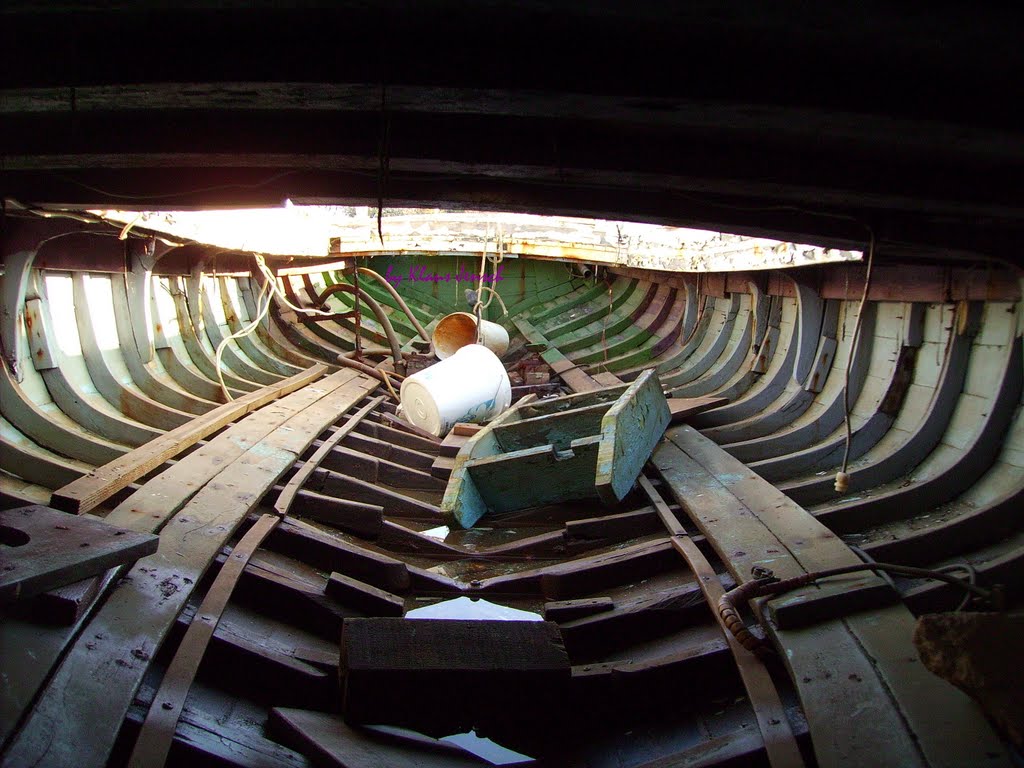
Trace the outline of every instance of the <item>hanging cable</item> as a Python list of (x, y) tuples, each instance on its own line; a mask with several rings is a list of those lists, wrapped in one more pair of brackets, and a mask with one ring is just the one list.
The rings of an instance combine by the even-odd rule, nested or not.
[(870, 238), (867, 259), (867, 268), (857, 316), (854, 328), (849, 357), (845, 367), (843, 393), (845, 440), (844, 454), (841, 469), (836, 475), (834, 488), (839, 493), (845, 493), (849, 487), (849, 481), (848, 466), (852, 440), (852, 433), (850, 421), (850, 406), (849, 397), (850, 369), (855, 358), (859, 341), (864, 311), (868, 295), (872, 273), (875, 242), (874, 232), (869, 228)]

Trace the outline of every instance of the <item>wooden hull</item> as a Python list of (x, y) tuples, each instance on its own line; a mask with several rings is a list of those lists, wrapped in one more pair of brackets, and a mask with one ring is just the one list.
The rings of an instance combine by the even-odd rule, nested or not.
[[(673, 765), (762, 764), (769, 757), (757, 718), (766, 693), (740, 674), (691, 568), (678, 553), (651, 500), (637, 488), (612, 510), (590, 501), (499, 515), (442, 540), (423, 532), (438, 526), (452, 446), (403, 430), (376, 379), (336, 364), (355, 344), (355, 320), (299, 321), (277, 302), (253, 334), (229, 344), (221, 362), (225, 388), (247, 408), (227, 412), (214, 364), (217, 344), (257, 316), (261, 280), (245, 276), (92, 272), (33, 269), (33, 250), (19, 262), (9, 258), (3, 280), (0, 499), (6, 508), (52, 502), (161, 535), (161, 550), (133, 567), (9, 609), (2, 625), (4, 765), (127, 764), (147, 713), (165, 705), (157, 692), (205, 607), (240, 542), (276, 504), (290, 515), (259, 533), (215, 621), (189, 694), (172, 702), (170, 763), (300, 766), (316, 761), (342, 765), (339, 751), (375, 750), (395, 761), (394, 745), (367, 746), (368, 735), (272, 708), (340, 713), (339, 644), (344, 619), (411, 609), (466, 595), (556, 617), (570, 667), (568, 678), (535, 701), (544, 726), (525, 727), (496, 704), (478, 724), (483, 735), (553, 765)], [(778, 575), (848, 563), (852, 545), (879, 561), (932, 568), (968, 562), (982, 585), (1002, 584), (1009, 603), (1019, 603), (1024, 580), (1024, 440), (1020, 284), (1010, 274), (935, 289), (883, 267), (860, 307), (863, 267), (841, 266), (782, 272), (689, 276), (611, 269), (598, 280), (574, 277), (557, 263), (520, 259), (501, 291), (509, 312), (489, 311), (510, 330), (512, 360), (531, 342), (569, 392), (628, 382), (653, 367), (670, 398), (727, 397), (725, 402), (670, 429), (646, 474), (726, 588), (749, 578), (749, 566), (776, 560)], [(954, 609), (962, 595), (944, 582), (897, 579), (901, 600), (866, 577), (856, 583), (860, 612), (824, 598), (803, 613), (785, 605), (769, 638), (780, 655), (767, 661), (791, 737), (821, 765), (949, 765), (1008, 764), (1008, 752), (967, 697), (921, 668), (909, 643), (915, 614)], [(465, 305), (461, 293), (442, 283), (413, 283), (402, 295), (424, 327)], [(367, 279), (360, 284), (383, 308), (403, 348), (411, 351), (416, 329), (384, 288)], [(65, 487), (118, 459), (120, 483), (105, 496), (70, 493)], [(284, 277), (287, 298), (308, 306), (340, 273)], [(364, 347), (387, 349), (387, 329), (364, 309), (359, 327)], [(173, 430), (193, 435), (186, 452), (155, 450)], [(838, 495), (832, 481), (848, 451), (850, 490)], [(338, 291), (327, 302), (338, 314), (352, 310), (352, 295)], [(149, 465), (132, 464), (138, 446), (152, 450)], [(283, 387), (316, 365), (309, 381)]]

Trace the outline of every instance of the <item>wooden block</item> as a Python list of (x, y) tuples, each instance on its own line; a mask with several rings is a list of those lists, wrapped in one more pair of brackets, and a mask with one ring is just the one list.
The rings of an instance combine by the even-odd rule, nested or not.
[(8, 602), (76, 582), (155, 552), (159, 541), (158, 536), (126, 531), (90, 517), (75, 516), (40, 505), (0, 511), (0, 538), (5, 546), (0, 549), (0, 603)]
[(97, 577), (91, 577), (39, 594), (34, 598), (32, 606), (32, 615), (35, 620), (67, 626), (77, 621), (99, 593), (103, 579)]
[(568, 621), (609, 611), (615, 607), (611, 597), (603, 596), (603, 597), (547, 602), (544, 606), (544, 620), (559, 622)]
[(600, 372), (592, 375), (592, 378), (602, 386), (617, 386), (623, 383), (616, 375), (610, 372)]
[(404, 603), (403, 599), (395, 595), (339, 573), (333, 571), (325, 587), (326, 593), (346, 605), (357, 609), (371, 616), (402, 616), (404, 612)]
[(483, 427), (478, 424), (460, 422), (455, 424), (452, 430), (453, 435), (465, 437), (470, 437), (478, 432)]
[(571, 668), (556, 624), (549, 622), (430, 620), (373, 618), (346, 619), (342, 633), (339, 670), (343, 691), (342, 713), (348, 723), (384, 723), (406, 726), (430, 735), (445, 735), (488, 724), (540, 725), (548, 708), (560, 706), (562, 689), (570, 680)]
[(441, 443), (439, 452), (441, 456), (448, 457), (456, 457), (462, 447), (469, 440), (468, 436), (460, 435), (453, 433), (449, 433)]
[(455, 458), (442, 456), (439, 456), (433, 463), (431, 467), (431, 475), (442, 480), (447, 480), (451, 475), (455, 465)]

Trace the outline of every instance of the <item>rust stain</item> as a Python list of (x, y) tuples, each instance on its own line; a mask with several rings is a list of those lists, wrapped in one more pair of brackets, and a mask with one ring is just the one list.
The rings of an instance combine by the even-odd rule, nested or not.
[(436, 348), (444, 351), (450, 355), (462, 347), (475, 342), (476, 338), (476, 323), (473, 317), (465, 313), (456, 313), (446, 317), (436, 326), (433, 336)]

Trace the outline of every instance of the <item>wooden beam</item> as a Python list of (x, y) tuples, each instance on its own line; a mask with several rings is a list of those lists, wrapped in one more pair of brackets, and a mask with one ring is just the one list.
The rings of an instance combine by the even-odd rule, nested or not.
[(52, 496), (51, 505), (58, 509), (78, 514), (90, 511), (119, 491), (195, 443), (237, 419), (270, 402), (315, 381), (327, 371), (327, 366), (317, 365), (278, 383), (244, 395), (176, 428), (56, 491)]

